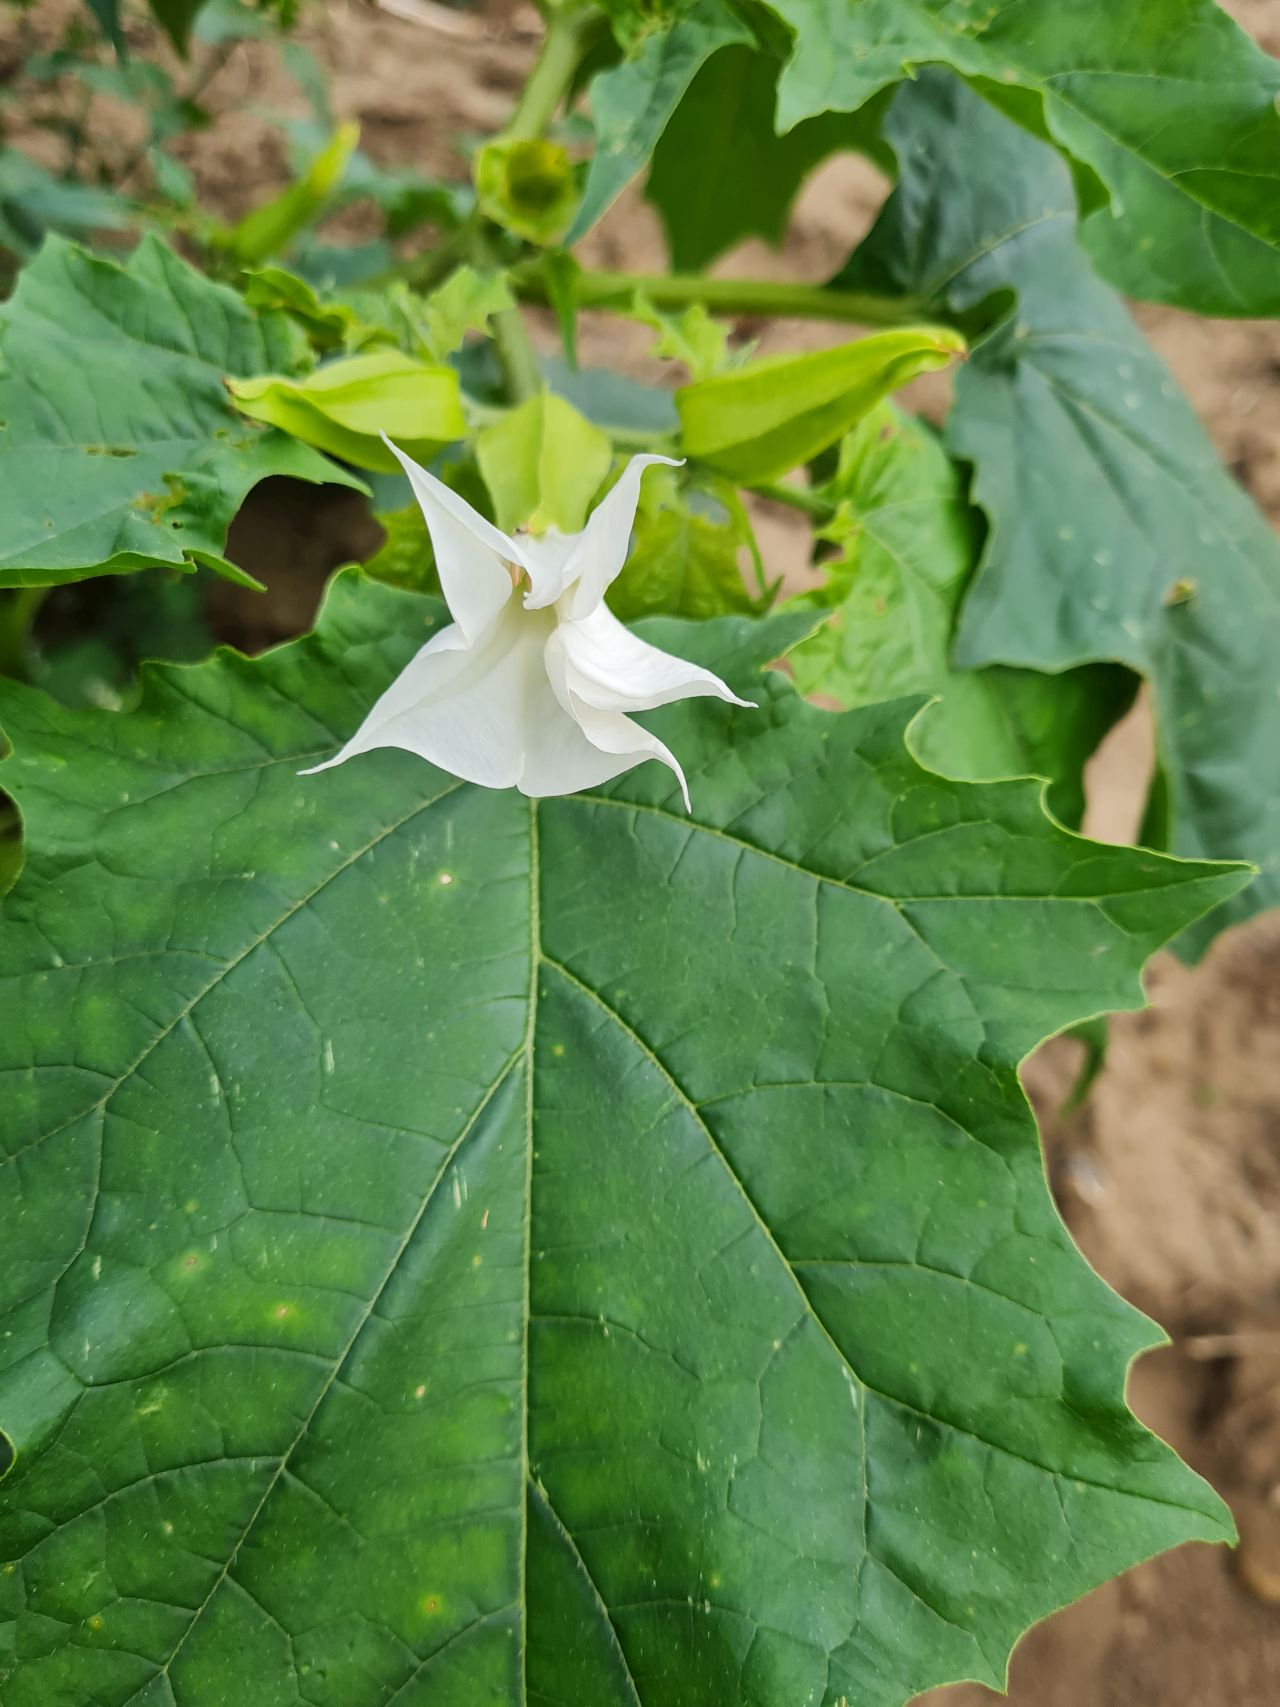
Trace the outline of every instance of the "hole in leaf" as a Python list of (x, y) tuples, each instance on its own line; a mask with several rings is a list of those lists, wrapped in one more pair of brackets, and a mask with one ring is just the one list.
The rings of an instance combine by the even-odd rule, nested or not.
[(0, 1480), (3, 1480), (8, 1473), (16, 1459), (16, 1449), (12, 1440), (3, 1429), (0, 1429)]

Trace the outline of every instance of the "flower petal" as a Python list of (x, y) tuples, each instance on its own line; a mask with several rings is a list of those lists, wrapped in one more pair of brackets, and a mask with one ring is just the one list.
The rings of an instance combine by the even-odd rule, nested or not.
[(598, 709), (629, 712), (649, 709), (689, 697), (712, 696), (749, 709), (755, 704), (739, 698), (714, 673), (653, 647), (630, 632), (603, 604), (586, 618), (560, 623), (549, 648), (563, 651), (569, 688), (588, 705)]
[(333, 759), (313, 769), (324, 770), (360, 753), (382, 747), (399, 747), (465, 780), (496, 788), (516, 786), (523, 768), (522, 736), (537, 694), (552, 698), (542, 659), (549, 625), (529, 620), (515, 603), (508, 605), (477, 646), (470, 646), (457, 623), (431, 638), (375, 704), (358, 731)]
[[(607, 586), (617, 577), (626, 561), (644, 470), (653, 465), (681, 466), (680, 460), (658, 455), (634, 455), (609, 493), (591, 514), (582, 533), (568, 537), (575, 542), (562, 571), (561, 591), (573, 587), (568, 615), (577, 620), (600, 606)], [(531, 599), (528, 608), (538, 608)]]
[(511, 603), (477, 647), (470, 646), (456, 623), (432, 638), (378, 700), (355, 735), (335, 757), (301, 774), (325, 770), (361, 753), (387, 746), (404, 749), (467, 781), (493, 788), (517, 787), (530, 796), (561, 795), (601, 784), (649, 755), (644, 732), (636, 728), (626, 756), (594, 744), (554, 690), (543, 659), (554, 618), (531, 615)]
[(605, 781), (651, 758), (658, 759), (671, 769), (678, 780), (686, 812), (691, 810), (688, 786), (682, 767), (672, 752), (655, 736), (628, 717), (616, 711), (600, 710), (587, 704), (571, 693), (570, 698), (575, 721), (602, 761), (609, 755), (613, 761), (598, 781)]
[(443, 594), (453, 618), (469, 642), (475, 642), (512, 597), (513, 585), (506, 564), (520, 559), (513, 541), (476, 512), (466, 501), (404, 453), (384, 434), (382, 438), (404, 469), (423, 514), (432, 541)]
[(554, 603), (566, 588), (568, 566), (580, 536), (563, 534), (553, 528), (542, 535), (517, 534), (512, 541), (520, 566), (528, 573), (529, 589), (524, 596), (525, 608), (531, 610), (543, 609)]

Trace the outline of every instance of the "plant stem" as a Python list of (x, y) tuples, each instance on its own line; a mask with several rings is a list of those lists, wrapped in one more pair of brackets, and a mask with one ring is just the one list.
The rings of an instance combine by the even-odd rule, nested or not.
[(835, 512), (832, 505), (808, 488), (781, 482), (762, 482), (753, 485), (747, 489), (763, 499), (799, 511), (821, 525), (830, 521)]
[(544, 387), (536, 356), (519, 308), (515, 307), (502, 310), (493, 316), (491, 324), (493, 336), (509, 397), (514, 404), (538, 395)]
[(524, 141), (539, 138), (554, 117), (574, 78), (589, 34), (602, 17), (595, 4), (571, 4), (559, 5), (549, 13), (543, 42), (534, 65), (501, 136), (506, 140)]
[[(697, 304), (730, 316), (748, 317), (761, 315), (892, 326), (928, 317), (924, 305), (914, 298), (835, 290), (807, 284), (708, 277), (688, 274), (655, 275), (582, 271), (573, 282), (577, 305), (626, 314), (637, 292), (658, 309), (677, 309)], [(511, 283), (524, 300), (541, 303), (547, 301), (547, 288), (537, 260), (512, 270)]]
[(30, 632), (40, 606), (49, 590), (46, 586), (16, 588), (0, 593), (0, 674), (22, 681), (30, 681)]
[[(508, 141), (528, 141), (540, 137), (556, 114), (567, 93), (580, 62), (588, 32), (602, 17), (596, 5), (567, 0), (548, 13), (546, 33), (534, 65), (501, 136)], [(495, 314), (492, 323), (493, 336), (511, 400), (516, 403), (538, 394), (543, 387), (535, 353), (519, 307), (514, 307)], [(483, 237), (477, 237), (477, 248), (483, 245)]]

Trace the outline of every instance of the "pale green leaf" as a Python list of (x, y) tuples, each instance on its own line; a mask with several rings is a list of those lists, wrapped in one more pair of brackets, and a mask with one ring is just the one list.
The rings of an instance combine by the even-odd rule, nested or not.
[(493, 499), (498, 527), (509, 533), (525, 526), (539, 532), (551, 526), (567, 534), (582, 530), (590, 504), (609, 473), (613, 452), (608, 436), (561, 397), (544, 391), (507, 413), (477, 436), (475, 450), (480, 471)]
[(421, 362), (394, 349), (379, 349), (336, 360), (299, 379), (271, 373), (229, 383), (238, 408), (252, 418), (279, 427), (297, 439), (341, 457), (361, 468), (396, 473), (400, 466), (380, 437), (384, 433), (415, 460), (428, 461), (447, 443), (466, 434), (457, 372), (451, 367)]
[(911, 327), (875, 334), (847, 344), (800, 355), (781, 355), (761, 358), (737, 370), (686, 386), (675, 394), (686, 452), (742, 484), (769, 481), (797, 467), (832, 445), (888, 395), (919, 374), (945, 367), (967, 348), (960, 334), (942, 327)]
[(366, 328), (359, 314), (348, 304), (333, 298), (323, 299), (308, 281), (280, 266), (265, 266), (249, 270), (244, 277), (243, 290), (245, 300), (251, 307), (281, 309), (296, 320), (317, 348), (327, 350), (358, 342)]
[(1072, 189), (1059, 159), (939, 73), (900, 95), (888, 127), (904, 163), (904, 182), (876, 231), (840, 280), (853, 288), (911, 288), (957, 316), (1017, 297), (959, 374), (947, 436), (956, 455), (975, 466), (974, 495), (990, 521), (986, 551), (963, 612), (955, 657), (966, 666), (997, 662), (1060, 671), (1087, 661), (1116, 660), (1147, 676), (1152, 685), (1165, 812), (1160, 837), (1179, 853), (1252, 858), (1264, 873), (1250, 889), (1183, 939), (1181, 949), (1199, 953), (1220, 927), (1280, 900), (1280, 542), (1220, 461), (1186, 399), (1114, 294), (1096, 279), (1075, 243)]
[(744, 583), (740, 561), (744, 554), (756, 554), (750, 527), (733, 487), (715, 479), (689, 480), (681, 470), (657, 467), (645, 474), (635, 521), (630, 554), (619, 577), (610, 586), (607, 597), (612, 611), (627, 623), (657, 613), (700, 619), (753, 610), (755, 604)]
[(1087, 242), (1110, 280), (1128, 292), (1208, 313), (1262, 316), (1280, 311), (1280, 63), (1261, 50), (1213, 0), (1131, 0), (1110, 4), (1033, 0), (995, 6), (987, 0), (767, 0), (795, 33), (793, 53), (779, 84), (779, 129), (832, 109), (852, 111), (923, 64), (945, 63), (1032, 132), (1049, 137), (1076, 162), (1094, 205), (1099, 179), (1111, 198), (1085, 224)]
[(20, 277), (14, 295), (0, 307), (0, 490), (0, 586), (41, 585), (162, 564), (183, 568), (202, 562), (239, 577), (223, 556), (227, 529), (246, 492), (272, 473), (359, 486), (359, 482), (305, 446), (249, 424), (231, 408), (223, 377), (296, 363), (303, 351), (283, 316), (252, 313), (234, 293), (199, 276), (155, 239), (144, 239), (124, 266), (52, 238)]
[(480, 272), (469, 266), (461, 266), (426, 298), (421, 310), (425, 328), (425, 352), (435, 361), (442, 361), (460, 349), (469, 333), (486, 333), (493, 316), (515, 307), (515, 299), (501, 275)]
[(710, 378), (734, 365), (735, 357), (729, 346), (730, 328), (726, 323), (712, 319), (702, 303), (694, 303), (677, 315), (661, 313), (640, 293), (636, 293), (629, 310), (631, 316), (654, 329), (659, 335), (653, 346), (652, 354), (681, 361), (695, 381)]
[(902, 744), (910, 706), (821, 714), (758, 666), (794, 636), (795, 622), (652, 623), (649, 638), (722, 673), (760, 710), (688, 700), (652, 718), (689, 770), (695, 815), (686, 817), (666, 767), (650, 763), (597, 793), (541, 802), (459, 784), (404, 752), (378, 752), (316, 778), (296, 773), (334, 750), (440, 619), (434, 603), (346, 577), (329, 600), (319, 635), (262, 657), (155, 670), (136, 714), (75, 713), (0, 683), (0, 717), (16, 748), (0, 777), (22, 806), (30, 845), (1, 933), (0, 1423), (18, 1454), (0, 1489), (0, 1685), (6, 1707), (425, 1707), (899, 1706), (922, 1687), (962, 1676), (996, 1684), (1025, 1624), (1153, 1550), (1231, 1532), (1222, 1502), (1124, 1409), (1126, 1366), (1157, 1331), (1107, 1290), (1072, 1247), (1050, 1199), (1017, 1063), (1043, 1034), (1108, 1006), (1137, 1006), (1142, 959), (1241, 874), (1078, 841), (1043, 817), (1035, 785), (949, 783), (922, 770)]
[(999, 666), (959, 672), (948, 661), (956, 612), (977, 558), (978, 530), (957, 471), (929, 428), (884, 405), (870, 415), (842, 446), (839, 472), (822, 494), (837, 508), (834, 521), (823, 533), (841, 549), (826, 565), (827, 583), (800, 603), (828, 617), (788, 655), (799, 689), (849, 708), (916, 692), (940, 696), (913, 726), (912, 743), (926, 765), (952, 775), (976, 780), (1037, 774), (1053, 781), (1050, 801), (1060, 820), (1076, 825), (1084, 814), (1083, 765), (1133, 696), (1134, 676), (1112, 665), (1092, 665), (1053, 676)]
[(349, 160), (359, 141), (359, 125), (350, 122), (341, 124), (298, 179), (277, 196), (252, 210), (226, 235), (226, 246), (240, 264), (251, 267), (286, 250), (295, 238), (327, 210), (341, 182)]

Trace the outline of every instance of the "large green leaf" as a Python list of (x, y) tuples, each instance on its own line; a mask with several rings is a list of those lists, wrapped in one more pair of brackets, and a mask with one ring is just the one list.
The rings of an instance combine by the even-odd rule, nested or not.
[(779, 129), (832, 109), (851, 111), (922, 64), (948, 64), (1029, 129), (1051, 138), (1078, 163), (1095, 191), (1100, 178), (1111, 200), (1087, 221), (1087, 242), (1112, 281), (1128, 292), (1209, 313), (1256, 316), (1280, 311), (1280, 64), (1262, 51), (1212, 0), (1005, 0), (767, 0), (795, 32), (794, 50), (779, 85)]
[(589, 91), (597, 138), (580, 205), (564, 242), (574, 244), (592, 227), (631, 180), (647, 165), (656, 143), (700, 68), (720, 49), (732, 43), (749, 43), (755, 39), (723, 0), (699, 0), (668, 28), (645, 34), (635, 55), (595, 77)]
[(962, 616), (955, 659), (966, 666), (997, 662), (1057, 671), (1091, 660), (1117, 660), (1148, 676), (1152, 684), (1163, 773), (1161, 818), (1148, 831), (1183, 854), (1253, 858), (1264, 870), (1256, 885), (1183, 939), (1182, 948), (1198, 953), (1224, 924), (1280, 902), (1280, 542), (1219, 460), (1192, 410), (1115, 295), (1095, 279), (1074, 241), (1074, 208), (1068, 176), (1051, 150), (1036, 143), (940, 73), (898, 96), (888, 128), (904, 163), (904, 183), (841, 283), (918, 289), (938, 310), (963, 317), (998, 292), (1017, 299), (959, 374), (948, 435), (955, 452), (975, 466), (974, 495), (991, 522), (987, 546)]
[(315, 452), (278, 432), (264, 432), (232, 410), (223, 379), (297, 361), (299, 350), (287, 320), (274, 313), (254, 314), (234, 293), (203, 278), (155, 239), (144, 239), (124, 266), (51, 238), (0, 309), (0, 477), (0, 587), (50, 584), (162, 564), (186, 569), (199, 562), (240, 578), (223, 556), (228, 526), (248, 490), (271, 473), (355, 485), (360, 483)]
[(674, 268), (697, 270), (748, 235), (759, 235), (775, 245), (781, 242), (792, 203), (804, 179), (818, 163), (834, 152), (862, 147), (875, 124), (872, 114), (831, 113), (811, 118), (778, 137), (773, 130), (779, 62), (770, 55), (744, 44), (724, 47), (703, 64), (654, 147), (646, 196), (660, 211)]
[(1104, 1287), (1072, 1247), (1051, 1203), (1016, 1063), (1043, 1034), (1103, 1007), (1139, 1003), (1138, 966), (1159, 941), (1242, 881), (1238, 872), (1085, 844), (1043, 817), (1034, 784), (952, 784), (919, 769), (902, 744), (908, 704), (831, 717), (757, 669), (795, 634), (795, 622), (654, 623), (652, 638), (726, 673), (761, 710), (684, 701), (653, 720), (688, 766), (697, 815), (686, 818), (664, 767), (645, 766), (600, 793), (541, 802), (465, 786), (396, 751), (303, 779), (298, 768), (332, 751), (438, 620), (432, 602), (347, 577), (329, 600), (320, 634), (257, 660), (157, 669), (136, 715), (78, 714), (5, 684), (0, 711), (16, 752), (0, 774), (25, 813), (29, 850), (0, 947), (3, 1118), (0, 1421), (18, 1456), (0, 1492), (0, 1683), (6, 1707), (529, 1707), (533, 1705), (896, 1707), (925, 1684), (966, 1675), (996, 1682), (1024, 1624), (1154, 1549), (1230, 1531), (1219, 1500), (1124, 1410), (1125, 1367), (1155, 1330)]
[(957, 607), (977, 559), (978, 528), (957, 470), (928, 426), (883, 404), (842, 445), (839, 472), (823, 493), (837, 511), (826, 535), (840, 547), (823, 587), (802, 601), (828, 617), (788, 655), (800, 690), (850, 707), (923, 691), (940, 696), (916, 724), (912, 742), (926, 765), (952, 775), (975, 779), (1036, 774), (1052, 779), (1052, 808), (1064, 822), (1078, 825), (1084, 810), (1083, 766), (1102, 737), (1132, 701), (1135, 679), (1130, 672), (1105, 663), (1051, 675), (999, 666), (960, 672), (948, 658)]

